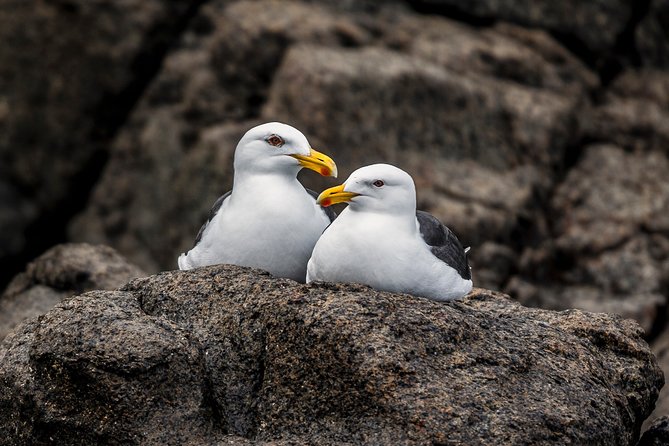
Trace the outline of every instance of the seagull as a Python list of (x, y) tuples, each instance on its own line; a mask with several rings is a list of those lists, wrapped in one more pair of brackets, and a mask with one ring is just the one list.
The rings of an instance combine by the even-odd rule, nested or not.
[(454, 234), (436, 218), (427, 212), (416, 211), (416, 195), (414, 182), (410, 175), (397, 167), (386, 164), (374, 164), (358, 169), (341, 185), (327, 189), (318, 196), (317, 202), (323, 206), (347, 202), (347, 206), (325, 231), (316, 244), (308, 264), (307, 283), (317, 281), (362, 283), (383, 291), (407, 293), (440, 301), (458, 299), (467, 294), (472, 288), (471, 272), (464, 249)]
[(209, 217), (198, 233), (193, 248), (178, 257), (178, 266), (182, 271), (202, 266), (224, 263), (263, 269), (278, 277), (285, 277), (304, 283), (306, 276), (306, 266), (314, 246), (320, 235), (336, 216), (331, 210), (322, 207), (316, 203), (317, 193), (306, 189), (297, 179), (298, 172), (303, 168), (311, 169), (324, 176), (337, 176), (337, 167), (331, 158), (313, 149), (304, 135), (292, 126), (277, 122), (269, 122), (250, 129), (240, 140), (235, 150), (233, 188), (217, 200), (210, 212)]

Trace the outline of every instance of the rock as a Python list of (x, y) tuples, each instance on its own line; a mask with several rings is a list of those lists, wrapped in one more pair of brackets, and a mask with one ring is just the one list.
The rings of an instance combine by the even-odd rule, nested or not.
[(651, 0), (649, 10), (647, 14), (636, 29), (636, 44), (642, 60), (645, 64), (666, 69), (669, 68), (669, 1), (665, 0)]
[[(641, 326), (644, 331), (646, 339), (654, 337), (662, 326), (667, 306), (667, 297), (659, 292), (642, 292), (626, 294), (619, 294), (587, 284), (589, 283), (572, 285), (568, 283), (552, 282), (544, 283), (526, 280), (518, 276), (515, 276), (502, 288), (523, 305), (554, 310), (564, 310), (572, 308), (577, 308), (585, 311), (611, 313), (620, 315), (624, 318), (633, 319)], [(490, 274), (487, 269), (483, 272)], [(472, 274), (477, 274), (475, 269)], [(478, 274), (473, 277), (478, 278)]]
[[(555, 227), (558, 235), (556, 243), (561, 250), (574, 255), (595, 254), (621, 246), (640, 230), (660, 235), (669, 229), (669, 219), (665, 211), (669, 203), (669, 182), (666, 177), (669, 161), (664, 155), (656, 152), (645, 154), (629, 154), (617, 147), (606, 145), (595, 145), (587, 148), (582, 159), (576, 167), (570, 171), (564, 182), (557, 189), (552, 204), (557, 220)], [(653, 245), (659, 243), (660, 257), (669, 246), (658, 237)]]
[(661, 446), (669, 443), (669, 416), (665, 416), (655, 420), (649, 428), (645, 432), (637, 444), (637, 446)]
[[(656, 357), (661, 368), (665, 374), (669, 373), (669, 330), (665, 329), (651, 344), (652, 350)], [(645, 422), (642, 430), (653, 430), (651, 426), (656, 424), (656, 421), (662, 419), (669, 414), (669, 388), (663, 387), (660, 393), (653, 412)]]
[[(297, 46), (290, 49), (275, 77), (263, 115), (265, 119), (291, 119), (315, 141), (328, 143), (344, 165), (362, 165), (380, 161), (397, 162), (402, 152), (414, 152), (451, 159), (472, 159), (489, 168), (504, 169), (528, 163), (547, 166), (558, 161), (569, 136), (569, 122), (574, 112), (575, 102), (547, 91), (536, 91), (474, 75), (462, 76), (419, 58), (380, 48), (334, 49), (317, 46)], [(417, 114), (424, 117), (420, 122), (413, 119)], [(347, 128), (357, 128), (355, 132), (340, 131)]]
[(669, 145), (669, 77), (666, 72), (649, 69), (639, 71), (629, 70), (625, 72), (610, 86), (600, 104), (581, 115), (583, 132), (589, 140), (610, 142), (631, 150), (658, 151), (667, 154)]
[(567, 41), (576, 39), (590, 51), (596, 53), (605, 53), (613, 50), (619, 36), (625, 28), (633, 13), (633, 3), (625, 0), (608, 1), (604, 0), (592, 0), (587, 2), (567, 1), (557, 4), (548, 0), (537, 1), (491, 0), (479, 0), (467, 2), (459, 2), (455, 0), (407, 0), (422, 11), (454, 15), (459, 14), (480, 19), (508, 21), (529, 27), (545, 29), (563, 37)]
[(468, 254), (469, 261), (472, 271), (474, 282), (478, 287), (484, 287), (490, 289), (503, 289), (506, 282), (517, 270), (517, 254), (508, 246), (492, 242), (485, 242), (473, 247)]
[(91, 290), (111, 290), (119, 287), (133, 278), (145, 275), (139, 268), (131, 264), (110, 247), (85, 244), (62, 244), (49, 250), (29, 264), (24, 272), (14, 278), (0, 297), (0, 341), (12, 330), (25, 320), (45, 313), (64, 298)]
[[(0, 219), (0, 233), (9, 235), (13, 242), (0, 247), (0, 262), (15, 270), (17, 261), (11, 259), (23, 251), (42, 252), (60, 235), (69, 215), (85, 203), (87, 194), (105, 160), (106, 143), (120, 125), (155, 68), (175, 31), (197, 1), (134, 0), (121, 2), (104, 0), (93, 2), (84, 0), (0, 1), (0, 101), (0, 194), (10, 193), (8, 198), (0, 200), (0, 215), (12, 217)], [(3, 286), (6, 278), (0, 277)]]
[(133, 281), (117, 292), (94, 291), (66, 300), (38, 320), (26, 324), (0, 344), (0, 435), (13, 444), (38, 444), (50, 441), (68, 444), (212, 444), (218, 442), (252, 444), (341, 444), (346, 442), (384, 444), (488, 443), (503, 444), (590, 444), (627, 445), (636, 441), (642, 421), (650, 411), (664, 379), (636, 323), (613, 316), (571, 310), (559, 313), (522, 307), (505, 296), (479, 289), (460, 302), (441, 303), (415, 297), (378, 292), (364, 286), (326, 284), (304, 285), (235, 266), (216, 266), (185, 272), (169, 272)]
[(72, 240), (110, 244), (148, 271), (175, 268), (178, 254), (192, 247), (195, 236), (216, 199), (230, 188), (232, 183), (232, 158), (237, 142), (248, 129), (258, 124), (257, 113), (286, 47), (294, 40), (305, 39), (334, 45), (346, 39), (365, 39), (365, 32), (344, 16), (337, 16), (322, 7), (296, 3), (215, 1), (204, 5), (175, 48), (166, 58), (161, 70), (114, 143), (110, 159), (94, 191), (89, 206), (70, 225), (68, 231)]
[[(614, 311), (640, 321), (651, 337), (666, 307), (666, 288), (669, 269), (669, 240), (666, 235), (669, 222), (665, 211), (669, 204), (669, 182), (666, 176), (669, 162), (663, 154), (657, 152), (643, 153), (627, 153), (618, 147), (607, 145), (594, 145), (587, 148), (582, 158), (556, 190), (552, 200), (551, 232), (555, 240), (544, 241), (539, 247), (526, 249), (520, 262), (521, 279), (515, 281), (505, 290), (526, 304), (558, 309), (574, 307), (597, 311)], [(526, 286), (525, 282), (535, 283), (536, 288)]]
[(381, 30), (384, 34), (383, 39), (387, 46), (405, 51), (445, 67), (449, 70), (464, 74), (474, 73), (495, 79), (572, 96), (586, 94), (597, 87), (599, 83), (596, 75), (548, 34), (540, 30), (530, 30), (502, 22), (491, 28), (478, 28), (442, 18), (394, 14), (384, 20)]
[[(584, 96), (598, 85), (596, 76), (545, 32), (502, 24), (482, 31), (444, 18), (421, 16), (392, 3), (371, 9), (358, 4), (312, 4), (266, 1), (211, 2), (203, 6), (165, 63), (114, 144), (111, 157), (86, 209), (69, 225), (68, 234), (74, 240), (110, 244), (148, 271), (175, 268), (176, 255), (192, 246), (193, 238), (215, 199), (231, 186), (231, 155), (240, 134), (261, 121), (280, 119), (302, 129), (314, 146), (335, 157), (343, 176), (361, 165), (377, 161), (396, 162), (415, 174), (420, 186), (421, 206), (443, 218), (469, 245), (491, 239), (497, 243), (507, 243), (519, 220), (536, 220), (536, 201), (550, 189), (553, 167), (561, 165), (566, 150), (579, 136), (575, 114)], [(301, 179), (315, 191), (333, 184), (306, 172)], [(441, 169), (457, 176), (458, 183), (439, 173)], [(430, 118), (425, 123), (415, 119), (417, 114)], [(474, 180), (459, 172), (472, 173)]]

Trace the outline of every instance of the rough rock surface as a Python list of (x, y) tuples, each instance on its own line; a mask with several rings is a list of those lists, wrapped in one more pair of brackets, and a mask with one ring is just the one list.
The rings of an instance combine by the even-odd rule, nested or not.
[(669, 444), (669, 416), (665, 416), (655, 420), (644, 434), (637, 444), (637, 446), (661, 446)]
[[(111, 244), (149, 271), (174, 267), (175, 257), (190, 245), (212, 202), (231, 185), (231, 153), (241, 132), (258, 122), (277, 119), (296, 125), (306, 133), (314, 146), (336, 157), (342, 177), (362, 164), (377, 161), (400, 163), (417, 177), (421, 207), (435, 213), (453, 227), (468, 245), (491, 239), (498, 243), (508, 243), (517, 220), (531, 218), (537, 198), (546, 192), (552, 175), (545, 169), (558, 163), (577, 135), (575, 114), (583, 96), (598, 84), (595, 75), (546, 33), (502, 24), (482, 32), (454, 21), (394, 9), (373, 14), (333, 9), (324, 5), (245, 0), (230, 4), (215, 1), (205, 5), (175, 48), (112, 148), (111, 158), (86, 210), (70, 226), (71, 238)], [(332, 184), (305, 172), (302, 179), (315, 190)], [(413, 118), (418, 114), (431, 119), (424, 124)], [(448, 179), (452, 175), (463, 181), (464, 187)]]
[(520, 268), (523, 279), (511, 281), (506, 290), (527, 304), (556, 309), (572, 307), (603, 311), (613, 311), (639, 320), (651, 336), (657, 322), (661, 326), (666, 305), (667, 278), (669, 271), (669, 240), (666, 235), (669, 227), (666, 210), (669, 206), (669, 182), (666, 175), (669, 165), (667, 158), (658, 152), (632, 154), (612, 145), (593, 145), (588, 148), (583, 157), (557, 189), (553, 197), (552, 240), (544, 242), (537, 248), (528, 248), (522, 258)]
[[(653, 341), (651, 345), (653, 353), (654, 353), (662, 370), (665, 371), (669, 370), (669, 331), (665, 330), (658, 338)], [(655, 422), (658, 418), (666, 417), (669, 412), (669, 387), (665, 386), (660, 393), (653, 412), (644, 423), (646, 428)]]
[(651, 0), (648, 13), (639, 25), (636, 31), (636, 43), (638, 47), (641, 58), (647, 65), (660, 67), (669, 68), (669, 1), (665, 0)]
[(304, 285), (234, 266), (217, 266), (186, 272), (169, 272), (133, 281), (119, 291), (95, 291), (65, 300), (48, 313), (8, 336), (0, 346), (0, 436), (13, 444), (201, 444), (247, 442), (251, 444), (361, 444), (575, 444), (630, 445), (637, 440), (641, 423), (650, 411), (664, 379), (636, 323), (618, 317), (572, 310), (561, 312), (524, 308), (502, 295), (479, 289), (460, 302), (440, 303), (416, 297), (378, 292), (358, 285)]
[(467, 14), (481, 19), (496, 20), (501, 19), (532, 27), (542, 28), (577, 40), (589, 50), (596, 53), (604, 53), (612, 50), (617, 40), (631, 18), (633, 11), (633, 2), (626, 0), (592, 0), (585, 2), (570, 0), (557, 3), (549, 0), (534, 1), (530, 0), (477, 0), (466, 2), (454, 0), (408, 0), (418, 7), (439, 12), (439, 7)]
[(589, 113), (583, 114), (581, 125), (586, 139), (609, 142), (630, 150), (658, 151), (669, 154), (669, 76), (664, 72), (652, 68), (642, 70), (628, 70), (614, 81), (598, 105)]
[[(87, 192), (105, 161), (105, 144), (115, 133), (155, 69), (160, 65), (160, 57), (197, 0), (152, 0), (100, 1), (74, 0), (24, 1), (2, 0), (0, 6), (0, 152), (0, 242), (8, 234), (9, 243), (0, 243), (0, 278), (7, 270), (12, 275), (21, 268), (11, 257), (62, 235), (68, 214), (84, 205)], [(46, 249), (48, 245), (35, 252), (33, 256)]]
[(119, 287), (133, 278), (145, 275), (139, 268), (129, 262), (114, 250), (106, 246), (97, 246), (86, 244), (65, 244), (54, 247), (29, 264), (24, 272), (16, 276), (0, 296), (0, 341), (4, 338), (11, 330), (25, 320), (45, 313), (64, 298), (91, 290), (111, 290)]

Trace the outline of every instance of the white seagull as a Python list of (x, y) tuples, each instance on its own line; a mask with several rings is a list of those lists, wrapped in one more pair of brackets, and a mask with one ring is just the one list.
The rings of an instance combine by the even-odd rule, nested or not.
[(335, 217), (334, 213), (321, 207), (315, 200), (317, 194), (304, 188), (297, 178), (298, 173), (304, 166), (325, 176), (337, 177), (337, 167), (331, 158), (314, 150), (301, 132), (286, 124), (271, 122), (250, 129), (239, 142), (235, 151), (233, 189), (218, 199), (211, 210), (208, 221), (201, 227), (192, 250), (178, 256), (179, 269), (184, 270), (207, 265), (226, 263), (263, 269), (278, 277), (285, 277), (301, 282), (305, 281), (307, 263), (316, 242), (323, 231)]
[(456, 236), (433, 216), (423, 211), (416, 211), (416, 194), (413, 180), (410, 175), (398, 168), (387, 164), (375, 164), (357, 169), (342, 185), (322, 191), (317, 201), (324, 206), (345, 202), (349, 203), (347, 207), (332, 223), (318, 240), (308, 263), (307, 281), (352, 282), (365, 284), (380, 290), (407, 293), (441, 301), (461, 298), (472, 289), (471, 273), (464, 250)]

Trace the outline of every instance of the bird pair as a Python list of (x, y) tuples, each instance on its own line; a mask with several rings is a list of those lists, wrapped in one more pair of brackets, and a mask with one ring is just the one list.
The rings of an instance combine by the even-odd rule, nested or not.
[[(183, 270), (201, 266), (224, 263), (263, 269), (278, 277), (285, 277), (301, 282), (323, 281), (363, 283), (379, 290), (408, 293), (437, 300), (459, 299), (472, 289), (472, 281), (465, 251), (454, 234), (430, 214), (416, 210), (416, 194), (413, 180), (405, 171), (387, 164), (375, 164), (358, 169), (342, 184), (323, 191), (320, 195), (303, 187), (297, 179), (298, 172), (303, 168), (314, 170), (324, 176), (337, 176), (337, 167), (332, 159), (312, 149), (303, 133), (288, 125), (275, 122), (254, 127), (242, 137), (235, 150), (233, 189), (216, 201), (207, 221), (199, 231), (193, 248), (178, 258), (179, 268)], [(338, 217), (328, 207), (337, 203), (349, 203)]]

